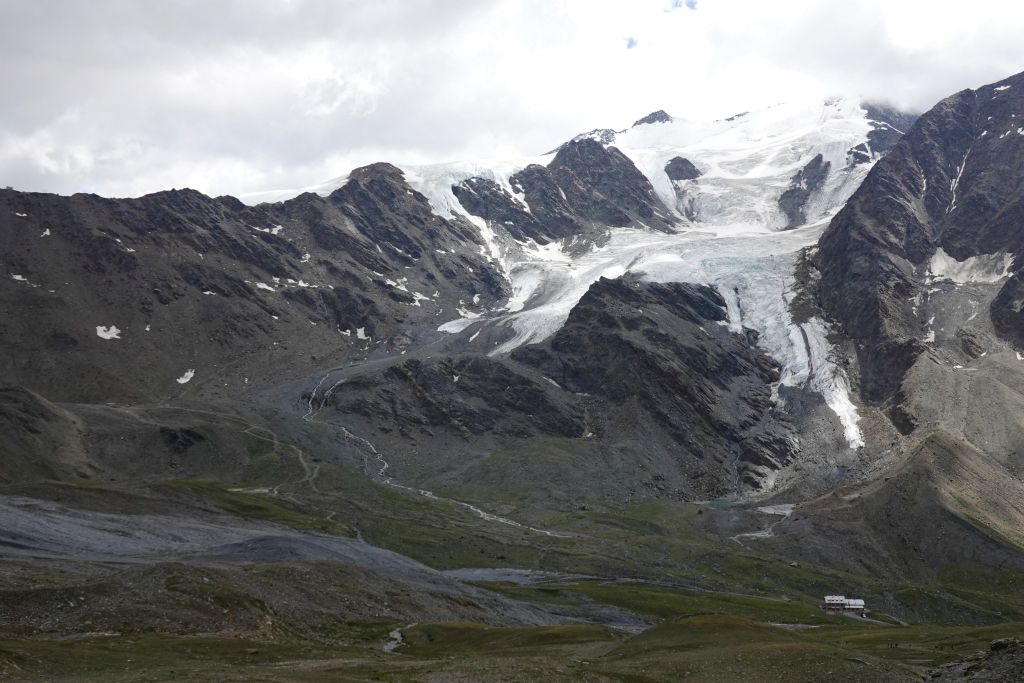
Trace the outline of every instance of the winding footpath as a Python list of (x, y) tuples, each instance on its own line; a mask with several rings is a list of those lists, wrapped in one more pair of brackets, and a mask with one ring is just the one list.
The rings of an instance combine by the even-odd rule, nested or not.
[[(526, 525), (505, 517), (489, 513), (470, 503), (437, 495), (431, 491), (407, 486), (398, 482), (387, 473), (391, 465), (373, 443), (353, 433), (345, 426), (316, 419), (316, 415), (322, 410), (332, 393), (346, 381), (344, 379), (337, 381), (321, 395), (318, 407), (314, 407), (318, 393), (329, 377), (342, 368), (336, 368), (329, 371), (321, 377), (310, 394), (303, 420), (313, 423), (321, 424), (340, 431), (343, 436), (356, 444), (363, 453), (363, 464), (364, 472), (384, 485), (419, 495), (435, 501), (450, 503), (468, 510), (478, 517), (486, 521), (505, 525), (551, 537), (566, 538), (576, 536), (571, 533), (540, 528)], [(370, 474), (369, 460), (371, 456), (377, 463), (376, 475)]]
[(321, 493), (316, 483), (321, 468), (321, 464), (310, 464), (305, 452), (293, 444), (282, 444), (278, 436), (274, 431), (251, 422), (233, 414), (203, 409), (188, 408), (168, 405), (159, 407), (163, 410), (171, 410), (217, 416), (244, 425), (242, 432), (256, 439), (271, 443), (275, 454), (280, 455), (282, 446), (292, 450), (303, 471), (303, 476), (296, 480), (282, 481), (272, 487), (238, 488), (228, 489), (233, 492), (268, 495), (275, 498), (282, 498), (298, 505), (305, 505), (327, 513), (323, 519), (331, 522), (338, 512), (311, 505), (296, 498), (293, 494), (280, 492), (283, 485), (307, 485), (314, 493)]
[(742, 533), (731, 536), (730, 540), (734, 541), (740, 545), (746, 547), (740, 539), (743, 538), (755, 539), (768, 538), (774, 536), (774, 528), (781, 523), (792, 514), (794, 508), (794, 504), (776, 504), (757, 508), (757, 511), (765, 514), (782, 516), (781, 518), (773, 522), (763, 529), (759, 531)]

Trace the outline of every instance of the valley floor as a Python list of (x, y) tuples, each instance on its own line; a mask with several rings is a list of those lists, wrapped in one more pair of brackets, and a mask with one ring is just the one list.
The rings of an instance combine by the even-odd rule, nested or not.
[[(917, 680), (933, 668), (960, 661), (1002, 639), (1024, 638), (1024, 599), (1016, 589), (1020, 576), (963, 573), (926, 580), (874, 577), (790, 560), (768, 544), (771, 527), (794, 512), (785, 504), (746, 509), (724, 502), (700, 504), (655, 500), (581, 510), (535, 512), (518, 527), (476, 514), (464, 505), (384, 484), (310, 455), (309, 463), (293, 454), (239, 486), (194, 480), (12, 485), (0, 489), (0, 679), (16, 681), (278, 681), (416, 680), (421, 681), (720, 681)], [(868, 598), (872, 619), (824, 615), (818, 605), (822, 595), (838, 590)], [(285, 439), (271, 438), (270, 448), (287, 449)], [(530, 527), (564, 530), (555, 537)]]
[(585, 680), (590, 681), (736, 681), (751, 678), (772, 681), (817, 681), (835, 677), (841, 680), (874, 681), (920, 680), (925, 671), (975, 654), (975, 662), (984, 663), (986, 651), (1006, 647), (1018, 651), (1013, 639), (1024, 635), (1024, 622), (978, 627), (905, 626), (865, 624), (851, 618), (822, 616), (813, 606), (716, 593), (702, 594), (642, 584), (585, 582), (525, 588), (497, 584), (489, 587), (542, 603), (578, 603), (583, 600), (627, 606), (653, 622), (639, 634), (589, 623), (526, 627), (496, 627), (460, 622), (418, 625), (368, 621), (338, 624), (329, 635), (333, 643), (284, 635), (257, 639), (215, 634), (186, 636), (148, 633), (125, 635), (101, 633), (0, 640), (0, 672), (5, 680), (104, 681), (181, 680), (210, 681), (366, 681), (370, 680), (485, 681)]

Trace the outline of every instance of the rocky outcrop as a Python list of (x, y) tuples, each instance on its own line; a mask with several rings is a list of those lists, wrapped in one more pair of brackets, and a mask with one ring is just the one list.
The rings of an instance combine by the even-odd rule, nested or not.
[(539, 435), (579, 438), (583, 433), (582, 412), (556, 393), (541, 378), (531, 377), (498, 360), (486, 358), (460, 358), (429, 361), (415, 359), (396, 363), (369, 382), (372, 397), (350, 402), (345, 410), (373, 419), (387, 415), (389, 424), (401, 434), (415, 441), (439, 431), (446, 431), (463, 438), (485, 435), (503, 438), (526, 438)]
[[(563, 148), (549, 164), (548, 169), (560, 190), (565, 194), (566, 201), (576, 215), (595, 226), (622, 226), (642, 224), (653, 229), (670, 230), (672, 223), (671, 214), (654, 192), (649, 180), (638, 170), (631, 160), (614, 147), (606, 147), (592, 140), (584, 140)], [(524, 187), (527, 201), (532, 206), (529, 187)]]
[(990, 304), (990, 314), (994, 328), (1001, 336), (1020, 348), (1024, 348), (1024, 283), (1018, 275), (1008, 280)]
[(980, 650), (960, 661), (949, 663), (933, 670), (929, 673), (928, 680), (936, 683), (1012, 681), (1019, 676), (1024, 669), (1024, 650), (1019, 639), (1007, 637), (991, 641), (987, 649)]
[(471, 178), (453, 187), (453, 193), (466, 211), (487, 221), (499, 225), (514, 238), (521, 241), (531, 239), (541, 244), (570, 236), (581, 227), (547, 173), (542, 167), (530, 167), (519, 174), (517, 185), (521, 192), (524, 182), (532, 188), (531, 193), (538, 205), (548, 209), (541, 219), (531, 211), (525, 203), (503, 189), (493, 181), (481, 178)]
[(823, 160), (823, 156), (819, 153), (792, 177), (789, 188), (779, 197), (779, 206), (787, 217), (786, 229), (794, 228), (806, 222), (805, 208), (812, 195), (821, 188), (827, 178), (831, 166), (830, 162)]
[(614, 147), (607, 147), (592, 138), (582, 138), (563, 145), (547, 167), (533, 163), (509, 178), (511, 189), (521, 197), (512, 195), (492, 181), (481, 178), (471, 178), (451, 188), (463, 207), (471, 214), (493, 223), (516, 239), (531, 239), (541, 244), (569, 237), (599, 238), (610, 227), (634, 226), (666, 231), (672, 229), (673, 221), (671, 213), (659, 199), (649, 181), (626, 156)]
[(726, 320), (724, 299), (714, 290), (702, 285), (646, 283), (628, 277), (596, 282), (573, 310), (564, 327), (547, 343), (517, 350), (512, 357), (540, 369), (567, 390), (602, 397), (618, 409), (632, 404), (643, 410), (678, 449), (681, 468), (715, 480), (719, 473), (735, 471), (747, 487), (759, 488), (763, 475), (790, 462), (795, 454), (793, 433), (782, 417), (774, 412), (770, 385), (779, 379), (777, 364), (754, 346), (756, 334), (748, 330), (746, 336), (730, 333), (720, 324)]
[(662, 123), (668, 123), (673, 121), (672, 117), (663, 110), (657, 110), (638, 120), (632, 124), (632, 127), (649, 124)]
[(671, 159), (666, 165), (664, 169), (667, 176), (674, 181), (680, 181), (697, 179), (701, 176), (701, 172), (696, 168), (692, 162), (682, 157), (676, 156)]

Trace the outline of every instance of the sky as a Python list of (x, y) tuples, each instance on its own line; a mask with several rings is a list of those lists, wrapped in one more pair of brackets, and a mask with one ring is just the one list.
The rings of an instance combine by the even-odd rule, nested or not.
[(623, 128), (655, 109), (693, 120), (718, 118), (792, 99), (849, 95), (922, 111), (953, 92), (995, 81), (1024, 70), (1024, 7), (1016, 0), (535, 0), (89, 0), (0, 0), (0, 184), (21, 190), (130, 196), (171, 188), (191, 187), (215, 196), (314, 186), (374, 160), (413, 164), (465, 159), (504, 159), (543, 153), (578, 133), (597, 128)]

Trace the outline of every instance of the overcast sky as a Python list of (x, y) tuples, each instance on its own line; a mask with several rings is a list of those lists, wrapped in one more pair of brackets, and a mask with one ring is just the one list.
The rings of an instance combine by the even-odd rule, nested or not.
[(311, 186), (375, 160), (418, 163), (470, 158), (504, 158), (543, 152), (579, 132), (598, 127), (624, 127), (656, 108), (691, 119), (715, 118), (797, 97), (857, 94), (921, 110), (957, 90), (994, 81), (1024, 69), (1024, 7), (1016, 0), (309, 0), (166, 0), (0, 0), (0, 184), (26, 190), (130, 196), (172, 187), (192, 187), (214, 195)]

